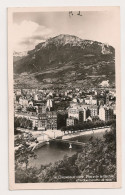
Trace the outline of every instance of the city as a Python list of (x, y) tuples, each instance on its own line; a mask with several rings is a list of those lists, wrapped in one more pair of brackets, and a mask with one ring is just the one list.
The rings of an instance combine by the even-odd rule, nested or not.
[[(75, 89), (66, 89), (68, 90), (60, 89), (51, 90), (45, 89), (40, 90), (36, 89), (30, 89), (14, 90), (14, 102), (15, 120), (18, 118), (27, 119), (27, 123), (23, 126), (33, 130), (38, 130), (45, 131), (50, 129), (53, 130), (57, 130), (57, 129), (61, 130), (62, 127), (66, 126), (73, 126), (78, 124), (82, 124), (84, 122), (90, 121), (99, 120), (107, 122), (116, 118), (116, 99), (115, 90), (113, 89), (107, 90), (109, 89), (102, 89), (94, 90), (96, 89), (89, 90), (85, 90), (77, 88)], [(63, 122), (59, 121), (63, 119)]]
[[(102, 88), (87, 90), (79, 88), (65, 89), (14, 89), (14, 125), (15, 139), (14, 143), (15, 149), (15, 162), (16, 170), (15, 174), (17, 183), (24, 182), (25, 180), (25, 175), (21, 180), (19, 170), (24, 171), (26, 165), (26, 171), (30, 170), (30, 172), (35, 178), (35, 182), (39, 182), (54, 181), (75, 181), (92, 181), (94, 175), (102, 174), (102, 178), (94, 179), (93, 181), (116, 181), (115, 167), (110, 170), (111, 164), (107, 155), (108, 150), (106, 146), (111, 147), (112, 141), (110, 137), (114, 136), (113, 141), (115, 138), (115, 133), (112, 129), (115, 124), (116, 116), (116, 94), (115, 89)], [(93, 165), (93, 169), (87, 168), (87, 172), (81, 177), (78, 170), (74, 173), (68, 173), (70, 163), (68, 165), (66, 174), (73, 179), (66, 180), (64, 173), (61, 173), (60, 179), (56, 177), (47, 176), (47, 173), (43, 176), (37, 175), (32, 173), (32, 167), (38, 170), (42, 168), (42, 172), (47, 171), (47, 167), (50, 166), (53, 172), (53, 164), (57, 162), (60, 163), (60, 160), (65, 163), (65, 157), (69, 161), (78, 152), (78, 156), (83, 153), (83, 158), (91, 159), (91, 153), (94, 153), (93, 144), (96, 145), (97, 154), (94, 157), (97, 163)], [(104, 180), (103, 174), (107, 163), (107, 168), (109, 172), (107, 177)], [(113, 149), (111, 153), (112, 162), (115, 163), (115, 150)], [(98, 144), (101, 145), (103, 144), (104, 150), (98, 151)], [(33, 182), (31, 177), (27, 180)], [(62, 165), (64, 170), (65, 166), (66, 165)], [(99, 158), (101, 162), (99, 166)], [(72, 174), (74, 175), (74, 179), (72, 178)], [(77, 163), (80, 163), (79, 159)], [(82, 167), (84, 164), (82, 161)], [(113, 144), (115, 144), (114, 140)]]

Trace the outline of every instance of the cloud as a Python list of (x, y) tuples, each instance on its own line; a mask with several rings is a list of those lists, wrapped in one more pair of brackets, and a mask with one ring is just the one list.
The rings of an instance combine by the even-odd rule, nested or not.
[(38, 35), (34, 35), (36, 36), (32, 36), (32, 40), (37, 40), (35, 39), (40, 40), (47, 40), (45, 39), (49, 37)]
[(20, 24), (14, 24), (13, 27), (13, 34), (14, 38), (13, 43), (13, 49), (16, 51), (21, 51), (33, 49), (37, 43), (45, 41), (48, 37), (50, 37), (53, 32), (52, 30), (35, 22), (23, 20)]
[(30, 39), (26, 38), (22, 41), (18, 43), (22, 44), (21, 45), (27, 44), (27, 45), (31, 43)]

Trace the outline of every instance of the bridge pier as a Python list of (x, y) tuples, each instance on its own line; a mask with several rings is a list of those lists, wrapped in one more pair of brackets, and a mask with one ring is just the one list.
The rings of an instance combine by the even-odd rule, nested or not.
[(67, 144), (67, 147), (68, 145), (70, 150), (73, 146), (77, 146), (82, 147), (86, 144), (84, 143), (76, 141), (66, 140), (65, 140), (54, 138), (56, 139), (52, 139), (48, 141), (51, 143), (52, 142), (53, 144), (53, 142), (57, 143), (61, 143), (64, 144), (62, 143)]
[(69, 144), (69, 148), (71, 149), (72, 148), (72, 144), (70, 142)]

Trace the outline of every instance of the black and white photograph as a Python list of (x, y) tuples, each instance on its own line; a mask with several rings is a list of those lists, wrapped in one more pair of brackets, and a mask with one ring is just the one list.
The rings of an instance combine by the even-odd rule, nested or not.
[(120, 164), (118, 161), (118, 154), (120, 154), (120, 124), (119, 120), (120, 114), (120, 83), (119, 85), (120, 73), (119, 47), (120, 43), (119, 32), (120, 12), (119, 7), (100, 7), (96, 8), (80, 7), (73, 8), (68, 7), (63, 9), (55, 8), (41, 8), (41, 10), (36, 8), (9, 8), (8, 11), (8, 56), (8, 68), (10, 73), (9, 78), (9, 87), (10, 93), (9, 108), (10, 154), (10, 173), (14, 184), (18, 186), (22, 184), (28, 185), (41, 184), (55, 185), (58, 184), (65, 184), (74, 186), (78, 184), (80, 188), (88, 185), (87, 187), (102, 185), (111, 187), (120, 186), (120, 177), (118, 172), (120, 171)]

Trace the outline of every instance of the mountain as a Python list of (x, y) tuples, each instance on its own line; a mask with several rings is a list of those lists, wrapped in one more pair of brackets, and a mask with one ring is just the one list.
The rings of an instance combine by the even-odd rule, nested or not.
[(70, 86), (74, 85), (75, 86), (85, 86), (89, 85), (93, 86), (97, 86), (103, 81), (108, 80), (111, 87), (115, 85), (115, 49), (110, 45), (95, 41), (89, 40), (84, 40), (75, 36), (71, 35), (64, 35), (63, 34), (49, 39), (44, 42), (40, 43), (32, 50), (27, 52), (26, 56), (21, 56), (21, 59), (14, 61), (14, 69), (15, 87), (51, 87)]
[(26, 55), (27, 57), (27, 51), (19, 52), (14, 51), (13, 54), (13, 61), (15, 62), (25, 57)]

